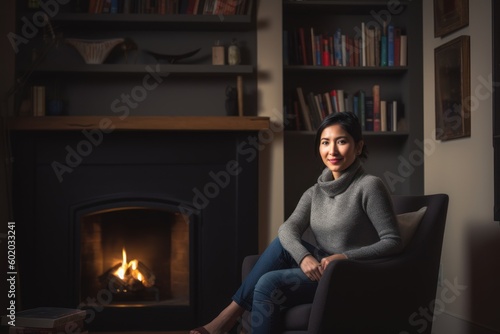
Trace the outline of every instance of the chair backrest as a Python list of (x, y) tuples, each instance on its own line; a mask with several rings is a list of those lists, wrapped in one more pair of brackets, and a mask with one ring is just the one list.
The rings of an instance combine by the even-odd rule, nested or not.
[[(413, 237), (403, 252), (408, 253), (417, 251), (422, 252), (427, 252), (439, 261), (443, 239), (449, 198), (447, 194), (434, 194), (432, 195), (396, 195), (392, 196), (395, 211), (397, 214), (419, 210), (422, 206), (427, 206), (427, 210), (418, 227)], [(421, 247), (425, 243), (430, 247)]]
[(432, 304), (436, 296), (441, 251), (449, 198), (444, 193), (431, 195), (393, 196), (394, 207), (397, 214), (415, 211), (426, 205), (427, 210), (412, 239), (401, 254), (384, 259), (360, 261), (346, 260), (332, 262), (327, 268), (319, 284), (312, 309), (308, 329), (309, 333), (395, 333), (408, 332), (431, 333), (432, 320), (419, 327), (415, 327), (410, 318), (414, 312), (418, 313), (420, 308), (427, 308), (432, 319)]

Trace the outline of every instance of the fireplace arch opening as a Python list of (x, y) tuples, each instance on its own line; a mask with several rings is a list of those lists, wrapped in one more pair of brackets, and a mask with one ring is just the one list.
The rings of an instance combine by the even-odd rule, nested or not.
[(80, 227), (80, 302), (88, 296), (96, 295), (101, 289), (109, 289), (113, 294), (113, 300), (108, 304), (119, 306), (134, 304), (189, 305), (190, 250), (189, 245), (189, 218), (178, 212), (153, 207), (125, 206), (111, 209), (97, 210), (81, 216)]
[(79, 305), (93, 307), (87, 303), (97, 296), (106, 296), (105, 306), (108, 314), (119, 313), (125, 309), (154, 308), (183, 310), (188, 318), (192, 318), (195, 303), (193, 290), (196, 267), (196, 260), (194, 243), (197, 215), (195, 211), (189, 216), (181, 212), (180, 208), (186, 205), (177, 202), (154, 199), (138, 199), (121, 197), (112, 199), (98, 200), (74, 208), (74, 232), (76, 264), (75, 274), (79, 287), (76, 298)]

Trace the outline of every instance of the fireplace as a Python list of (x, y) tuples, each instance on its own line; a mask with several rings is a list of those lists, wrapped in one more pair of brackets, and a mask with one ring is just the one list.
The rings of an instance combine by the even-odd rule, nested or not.
[(113, 294), (113, 299), (108, 305), (119, 307), (131, 306), (162, 305), (189, 306), (190, 302), (190, 218), (172, 210), (148, 207), (124, 206), (115, 203), (112, 207), (104, 206), (82, 215), (78, 221), (80, 225), (76, 237), (80, 236), (79, 259), (80, 301), (84, 302), (84, 296), (95, 295), (102, 289), (107, 289)]
[(75, 131), (45, 132), (21, 131), (13, 133), (14, 175), (14, 210), (18, 231), (17, 235), (21, 302), (23, 308), (42, 306), (78, 307), (88, 310), (87, 327), (93, 331), (166, 331), (185, 330), (209, 321), (227, 304), (241, 280), (240, 271), (244, 256), (257, 252), (257, 237), (258, 151), (249, 146), (256, 134), (251, 132), (163, 131), (118, 131), (107, 134), (102, 143), (85, 156), (61, 179), (54, 170), (54, 162), (65, 163), (70, 148), (82, 147), (82, 133)]

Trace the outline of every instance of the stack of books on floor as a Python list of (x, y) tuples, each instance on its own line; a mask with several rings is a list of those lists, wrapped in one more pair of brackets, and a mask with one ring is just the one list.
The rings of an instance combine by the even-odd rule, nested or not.
[(88, 332), (84, 330), (84, 322), (86, 315), (85, 310), (67, 308), (51, 307), (40, 307), (17, 312), (15, 315), (2, 316), (2, 326), (9, 326), (8, 333), (11, 334), (47, 334), (76, 333), (83, 334)]

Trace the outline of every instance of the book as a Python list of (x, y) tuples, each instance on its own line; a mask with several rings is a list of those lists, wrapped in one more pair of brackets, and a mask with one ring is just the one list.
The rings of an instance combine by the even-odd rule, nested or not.
[(399, 27), (395, 27), (394, 30), (394, 66), (400, 66), (400, 50), (401, 36), (401, 28)]
[(205, 8), (207, 0), (199, 0), (198, 3), (196, 15), (203, 15), (204, 13)]
[(315, 37), (314, 29), (312, 26), (310, 29), (310, 42), (311, 40), (310, 47), (310, 52), (312, 59), (312, 65), (318, 65), (316, 60), (317, 60), (316, 56)]
[[(43, 328), (53, 328), (62, 326), (69, 322), (76, 322), (82, 320), (86, 317), (86, 310), (77, 309), (54, 307), (40, 307), (17, 312), (15, 319), (15, 326)], [(2, 316), (2, 325), (12, 325), (8, 316)]]
[(330, 61), (329, 62), (331, 66), (335, 66), (335, 60), (334, 43), (334, 39), (333, 35), (329, 35), (331, 36), (328, 36), (329, 50)]
[(387, 36), (381, 36), (381, 47), (380, 45), (381, 51), (381, 57), (380, 55), (381, 61), (380, 66), (387, 66)]
[(320, 94), (315, 94), (316, 103), (318, 106), (320, 113), (320, 123), (327, 114), (327, 107), (323, 100), (322, 95)]
[(68, 333), (81, 334), (88, 334), (89, 332), (85, 330), (85, 331), (78, 329), (80, 328), (68, 329), (70, 330), (64, 329), (55, 331), (51, 329), (46, 329), (19, 327), (19, 329), (16, 325), (16, 327), (10, 327), (8, 333), (11, 334), (64, 334)]
[(200, 1), (201, 0), (195, 0), (194, 5), (192, 10), (193, 10), (192, 14), (194, 15), (198, 14), (198, 9)]
[(388, 131), (387, 122), (387, 101), (383, 100), (381, 100), (380, 103), (380, 131)]
[(300, 48), (300, 53), (301, 57), (302, 65), (307, 65), (311, 63), (308, 61), (307, 52), (307, 46), (305, 34), (305, 31), (303, 27), (298, 28), (300, 44), (299, 42)]
[(361, 53), (360, 46), (360, 40), (361, 39), (357, 38), (353, 40), (353, 50), (352, 54), (353, 62), (353, 66), (357, 67), (360, 66), (360, 51)]
[(361, 66), (367, 66), (366, 61), (366, 40), (365, 23), (363, 22), (361, 22), (361, 41), (360, 46), (361, 62)]
[(17, 326), (10, 326), (8, 333), (11, 334), (54, 334), (73, 333), (77, 333), (81, 334), (86, 333), (84, 330), (84, 320), (82, 319), (77, 321), (71, 321), (59, 326), (52, 328), (41, 328), (35, 327)]
[(244, 90), (243, 79), (242, 75), (237, 75), (237, 92), (238, 110), (238, 114), (241, 118), (244, 114), (244, 100), (243, 102), (244, 94)]
[(366, 62), (367, 66), (375, 66), (375, 28), (369, 25), (366, 29)]
[(110, 12), (111, 14), (115, 14), (118, 13), (118, 6), (119, 8), (118, 0), (111, 0), (110, 8)]
[(357, 106), (358, 113), (358, 117), (361, 124), (362, 129), (365, 130), (365, 91), (363, 90), (359, 90), (355, 95), (357, 96), (357, 100), (358, 108)]
[(304, 122), (304, 126), (306, 131), (311, 131), (313, 130), (310, 113), (309, 109), (305, 101), (305, 99), (302, 88), (300, 87), (296, 87), (301, 112)]
[(381, 127), (380, 120), (381, 122), (380, 107), (380, 86), (375, 84), (372, 88), (373, 104), (373, 131), (377, 132), (381, 131)]
[(380, 28), (376, 26), (375, 31), (375, 43), (374, 47), (375, 49), (374, 53), (375, 59), (374, 65), (377, 66), (381, 66), (381, 46), (380, 48), (381, 43), (381, 39), (382, 33)]
[(341, 112), (345, 112), (345, 105), (344, 94), (344, 90), (339, 89), (338, 91), (337, 89), (337, 93), (338, 111)]
[(395, 65), (394, 60), (394, 36), (395, 38), (394, 31), (394, 27), (393, 23), (388, 25), (387, 34), (387, 62), (388, 66), (393, 66)]
[(33, 86), (32, 89), (32, 111), (33, 109), (32, 115), (35, 116), (45, 116), (46, 110), (46, 105), (45, 86)]
[(238, 14), (245, 15), (252, 15), (253, 7), (253, 0), (239, 0), (239, 4), (238, 7), (241, 7), (241, 11), (238, 11)]
[(310, 92), (309, 92), (306, 97), (309, 108), (312, 126), (312, 129), (316, 129), (320, 124), (322, 119), (322, 116), (320, 108), (315, 97), (314, 93)]
[(407, 66), (407, 35), (401, 35), (400, 38), (400, 66)]
[(92, 14), (96, 13), (98, 4), (98, 0), (90, 0), (89, 2), (89, 6), (88, 13)]
[(191, 15), (195, 13), (195, 9), (196, 3), (198, 0), (189, 0), (188, 3), (187, 10), (186, 8), (186, 13)]
[(336, 90), (331, 90), (330, 93), (331, 102), (333, 110), (333, 113), (339, 112), (339, 110), (337, 94)]
[(315, 65), (321, 66), (322, 64), (322, 40), (320, 35), (315, 35), (314, 38), (314, 52), (316, 59)]
[(330, 66), (330, 58), (329, 43), (327, 38), (323, 38), (323, 42), (322, 57), (322, 62), (323, 66)]
[(352, 108), (353, 99), (352, 94), (348, 93), (349, 92), (344, 92), (344, 111), (347, 112), (353, 112), (353, 106)]
[(391, 130), (395, 132), (398, 131), (398, 125), (397, 127), (398, 121), (398, 108), (397, 101), (393, 101), (392, 103), (391, 112), (391, 119), (392, 123), (391, 126)]
[(342, 58), (342, 44), (341, 46), (342, 40), (342, 36), (340, 28), (338, 29), (337, 29), (334, 35), (334, 51), (335, 66), (342, 66), (343, 63)]
[(383, 23), (382, 34), (380, 40), (380, 66), (387, 66), (387, 53), (388, 49), (387, 32), (387, 23), (385, 20)]
[(367, 95), (366, 97), (365, 95), (365, 131), (373, 131), (373, 124), (374, 126), (373, 117), (373, 105), (374, 107), (373, 100), (373, 96), (371, 96)]
[(332, 103), (330, 96), (331, 95), (327, 92), (326, 91), (323, 95), (323, 98), (325, 102), (327, 109), (328, 114), (330, 114), (334, 113), (334, 111)]
[(355, 66), (354, 59), (354, 42), (352, 38), (348, 36), (346, 36), (346, 58), (347, 56), (346, 64), (351, 67)]

